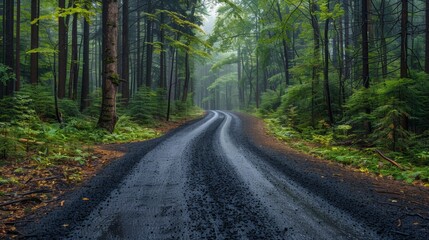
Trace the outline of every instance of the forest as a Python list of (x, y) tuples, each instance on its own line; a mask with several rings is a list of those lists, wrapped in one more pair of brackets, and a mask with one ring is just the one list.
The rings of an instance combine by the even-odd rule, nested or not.
[[(356, 167), (362, 172), (373, 172), (412, 182), (429, 180), (429, 1), (415, 0), (365, 0), (361, 1), (339, 0), (165, 0), (161, 1), (113, 0), (58, 0), (3, 0), (0, 4), (1, 13), (0, 110), (0, 165), (4, 170), (8, 167), (18, 175), (27, 170), (16, 164), (26, 161), (43, 168), (64, 164), (83, 165), (92, 158), (90, 147), (95, 144), (137, 141), (156, 137), (162, 134), (155, 129), (158, 124), (202, 115), (201, 109), (218, 109), (248, 112), (265, 119), (270, 133), (301, 151)], [(80, 170), (61, 169), (70, 181), (80, 181)], [(14, 184), (18, 180), (1, 171), (0, 184)], [(203, 30), (213, 12), (217, 18), (208, 32)]]

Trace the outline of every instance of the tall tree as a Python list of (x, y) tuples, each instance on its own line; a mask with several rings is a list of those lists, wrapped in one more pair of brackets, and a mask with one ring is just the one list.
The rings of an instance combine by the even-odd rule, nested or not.
[[(369, 15), (368, 0), (362, 0), (361, 6), (362, 8), (362, 30), (361, 28), (362, 36), (362, 79), (364, 88), (368, 89), (370, 87), (369, 64), (369, 44), (368, 33)], [(372, 129), (370, 121), (365, 121), (364, 123), (367, 134), (371, 133)], [(370, 114), (372, 110), (368, 107), (370, 106), (365, 106), (365, 112), (366, 114)]]
[[(5, 60), (4, 58), (5, 65), (9, 67), (11, 69), (8, 71), (13, 71), (14, 67), (14, 33), (13, 29), (14, 23), (14, 1), (12, 0), (5, 0), (4, 4), (5, 4), (4, 11), (5, 9), (4, 16), (4, 25), (5, 27), (4, 32)], [(6, 88), (6, 95), (13, 95), (15, 88), (15, 82), (11, 80), (10, 79), (7, 83)]]
[(408, 46), (408, 0), (401, 0), (401, 8), (402, 6), (401, 13), (401, 41), (400, 72), (400, 77), (403, 78), (407, 78), (408, 76), (408, 52), (407, 54)]
[[(58, 18), (58, 92), (57, 94), (60, 99), (64, 98), (66, 94), (66, 82), (67, 60), (67, 34), (65, 21), (65, 17), (60, 15)], [(65, 0), (59, 0), (58, 3), (60, 14), (64, 11), (65, 7)]]
[(425, 71), (428, 75), (429, 73), (429, 1), (426, 1), (426, 5), (425, 18), (426, 23), (425, 30), (426, 28), (425, 35), (426, 39), (425, 50)]
[(103, 7), (102, 11), (103, 19), (103, 71), (102, 102), (101, 111), (98, 123), (98, 126), (105, 129), (110, 132), (113, 132), (117, 121), (116, 108), (116, 93), (120, 80), (117, 70), (117, 54), (118, 32), (118, 0), (102, 0)]
[(15, 74), (16, 80), (15, 87), (16, 91), (19, 91), (21, 86), (21, 56), (20, 52), (21, 48), (20, 49), (21, 41), (21, 22), (20, 24), (21, 18), (21, 0), (17, 0), (16, 6), (16, 31), (15, 36), (16, 40), (15, 63)]
[[(77, 99), (78, 77), (79, 70), (78, 57), (78, 14), (76, 13), (74, 14), (73, 14), (71, 38), (72, 38), (71, 51), (70, 73), (69, 78), (69, 90), (68, 97), (71, 99), (75, 100)], [(76, 7), (76, 1), (75, 0), (72, 7)]]
[[(150, 88), (152, 84), (152, 73), (153, 53), (153, 22), (152, 17), (148, 15), (146, 19), (146, 79), (145, 83), (146, 87)], [(153, 5), (152, 0), (148, 0), (147, 5), (147, 11), (149, 14), (153, 13)]]
[[(328, 116), (329, 124), (334, 124), (334, 119), (332, 107), (330, 90), (329, 79), (329, 55), (330, 57), (329, 48), (329, 31), (330, 17), (327, 17), (325, 21), (324, 38), (324, 88), (327, 111)], [(329, 6), (330, 2), (331, 1), (327, 0), (327, 6), (329, 12)]]
[(90, 27), (89, 23), (87, 19), (84, 19), (83, 28), (83, 50), (82, 55), (83, 53), (82, 76), (81, 95), (81, 99), (80, 110), (83, 111), (88, 107), (89, 107), (89, 98), (88, 100), (89, 94), (90, 75), (89, 71), (90, 63), (89, 57), (90, 47), (89, 42), (90, 44)]
[(315, 1), (311, 0), (309, 9), (311, 18), (311, 24), (313, 32), (313, 60), (311, 90), (311, 118), (312, 126), (315, 127), (316, 103), (316, 88), (319, 83), (319, 70), (320, 48), (320, 29), (318, 21), (316, 14), (318, 7)]
[[(31, 60), (30, 61), (31, 68), (30, 66), (31, 78), (31, 84), (37, 84), (39, 80), (39, 55), (37, 52), (33, 52), (30, 56)], [(32, 23), (31, 28), (31, 49), (37, 49), (39, 46), (39, 27), (38, 23)], [(31, 3), (31, 21), (34, 21), (39, 18), (40, 12), (40, 0), (32, 0)]]
[(129, 83), (130, 79), (129, 74), (129, 39), (129, 0), (123, 0), (122, 11), (122, 66), (122, 98), (125, 105), (128, 104), (129, 99), (130, 95), (129, 88)]

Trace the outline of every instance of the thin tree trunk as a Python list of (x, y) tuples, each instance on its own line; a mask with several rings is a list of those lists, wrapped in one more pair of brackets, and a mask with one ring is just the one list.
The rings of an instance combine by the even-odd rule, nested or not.
[(123, 0), (122, 13), (123, 13), (122, 18), (122, 99), (124, 104), (126, 105), (128, 104), (130, 95), (129, 86), (130, 77), (129, 76), (129, 43), (129, 0)]
[(380, 11), (381, 9), (380, 24), (380, 41), (381, 47), (382, 75), (383, 78), (387, 78), (388, 71), (387, 64), (387, 45), (385, 37), (385, 0), (382, 0), (381, 2)]
[(83, 111), (88, 107), (89, 107), (89, 87), (90, 81), (89, 66), (90, 62), (89, 57), (89, 53), (90, 45), (89, 47), (90, 40), (89, 42), (90, 28), (89, 23), (84, 19), (83, 43), (83, 64), (81, 93), (81, 101), (80, 110)]
[(314, 0), (308, 3), (310, 4), (311, 8), (311, 22), (313, 30), (313, 62), (314, 60), (312, 71), (312, 85), (311, 89), (312, 94), (311, 101), (311, 118), (312, 126), (315, 127), (315, 117), (316, 111), (315, 106), (316, 88), (319, 84), (319, 70), (320, 48), (320, 31), (317, 16), (313, 13), (316, 12), (318, 8)]
[(344, 77), (347, 81), (350, 77), (351, 61), (349, 52), (350, 44), (350, 5), (349, 0), (345, 0), (344, 3), (344, 7), (345, 11), (344, 16), (344, 38), (345, 56), (344, 73)]
[[(283, 55), (282, 61), (283, 59), (283, 66), (285, 74), (285, 80), (286, 86), (289, 86), (290, 84), (289, 71), (289, 65), (288, 48), (287, 43), (285, 38), (283, 35), (282, 39)], [(283, 18), (280, 7), (279, 1), (277, 0), (276, 2), (277, 10), (277, 14), (280, 21), (281, 22), (283, 22)]]
[[(37, 53), (31, 53), (30, 56), (30, 73), (31, 71), (30, 81), (32, 85), (38, 84), (39, 79), (38, 62), (39, 54)], [(31, 49), (37, 49), (39, 46), (39, 30), (38, 23), (36, 23), (31, 25)], [(31, 22), (40, 17), (39, 16), (40, 4), (40, 0), (32, 0), (31, 3)]]
[(161, 13), (160, 16), (159, 36), (159, 40), (161, 45), (160, 54), (160, 73), (159, 86), (161, 89), (165, 89), (166, 87), (166, 63), (165, 65), (166, 60), (166, 56), (164, 42), (165, 41), (164, 38), (165, 32), (162, 25), (164, 24), (164, 13)]
[[(368, 0), (362, 0), (362, 55), (362, 79), (364, 88), (368, 89), (370, 87), (369, 66), (369, 53), (368, 26), (369, 20), (368, 15), (369, 17), (368, 6)], [(364, 126), (367, 133), (368, 134), (372, 132), (371, 122), (367, 120), (364, 122)], [(367, 107), (366, 105), (365, 110), (366, 114), (370, 114), (371, 110), (368, 105)]]
[[(146, 87), (151, 88), (152, 84), (152, 72), (153, 52), (153, 21), (149, 18), (151, 17), (147, 17), (146, 22), (146, 79), (145, 83)], [(152, 0), (148, 0), (148, 13), (152, 13), (153, 9), (152, 8)]]
[[(13, 16), (14, 10), (14, 1), (12, 0), (6, 0), (4, 10), (5, 10), (4, 14), (5, 30), (4, 28), (5, 37), (4, 41), (5, 51), (5, 58), (4, 62), (6, 66), (10, 67), (10, 72), (13, 72), (14, 70), (14, 34), (13, 28), (14, 24), (14, 14)], [(6, 85), (6, 95), (12, 96), (14, 92), (15, 88), (15, 81), (9, 80)]]
[[(59, 97), (61, 99), (65, 97), (66, 91), (66, 86), (67, 54), (67, 47), (66, 43), (67, 35), (65, 22), (65, 18), (63, 17), (58, 17), (58, 72), (58, 99)], [(61, 10), (65, 8), (65, 0), (59, 0), (58, 2), (58, 6)]]
[(429, 1), (426, 0), (426, 9), (425, 13), (426, 27), (426, 36), (425, 55), (425, 71), (428, 75), (429, 73)]
[[(329, 122), (330, 125), (334, 124), (334, 120), (332, 108), (330, 92), (329, 79), (329, 24), (330, 20), (328, 17), (325, 22), (324, 39), (324, 64), (325, 62), (324, 69), (324, 84), (325, 98), (328, 116)], [(329, 8), (329, 0), (327, 2), (328, 10)]]
[(177, 50), (173, 48), (171, 60), (170, 78), (168, 93), (167, 113), (166, 120), (169, 121), (170, 119), (170, 115), (171, 101), (171, 97), (173, 84), (173, 80), (174, 64), (175, 54)]
[(190, 67), (189, 54), (187, 51), (185, 54), (185, 79), (183, 89), (182, 102), (186, 102), (188, 95), (189, 86), (190, 78)]
[[(69, 82), (69, 98), (75, 100), (77, 99), (78, 74), (79, 71), (78, 66), (78, 34), (78, 16), (77, 14), (73, 14), (72, 29), (72, 39), (71, 52), (72, 50), (71, 57), (70, 69)], [(74, 7), (76, 6), (75, 4)]]
[(407, 33), (408, 27), (408, 1), (406, 0), (401, 0), (402, 9), (401, 12), (401, 50), (400, 71), (400, 77), (403, 78), (408, 78), (408, 67), (407, 63), (408, 59), (407, 53), (408, 39)]
[(16, 41), (15, 60), (15, 78), (16, 76), (15, 89), (17, 91), (19, 91), (21, 86), (21, 66), (20, 62), (21, 60), (20, 47), (21, 41), (20, 37), (21, 33), (21, 25), (20, 21), (21, 15), (21, 0), (17, 0), (16, 19), (16, 38), (15, 43)]
[(119, 77), (117, 71), (117, 54), (118, 32), (118, 0), (103, 0), (103, 71), (103, 80), (102, 103), (100, 117), (98, 122), (98, 126), (105, 129), (110, 132), (113, 132), (117, 121), (116, 110), (116, 91), (119, 84)]

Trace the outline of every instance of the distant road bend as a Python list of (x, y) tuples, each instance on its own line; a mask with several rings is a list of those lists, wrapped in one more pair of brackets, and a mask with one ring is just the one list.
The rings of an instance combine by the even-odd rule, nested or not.
[[(397, 217), (371, 204), (367, 201), (383, 202), (382, 198), (374, 200), (367, 193), (344, 188), (356, 184), (331, 180), (324, 183), (322, 178), (313, 172), (304, 158), (296, 159), (272, 150), (267, 150), (252, 141), (249, 134), (243, 130), (243, 122), (239, 114), (223, 111), (209, 111), (204, 118), (187, 125), (160, 139), (138, 144), (134, 153), (116, 162), (80, 190), (67, 197), (64, 208), (53, 211), (37, 224), (25, 226), (23, 231), (31, 238), (102, 239), (352, 239), (409, 238), (418, 239), (426, 234), (424, 230), (396, 231), (389, 224)], [(90, 201), (81, 201), (82, 197), (88, 197)]]

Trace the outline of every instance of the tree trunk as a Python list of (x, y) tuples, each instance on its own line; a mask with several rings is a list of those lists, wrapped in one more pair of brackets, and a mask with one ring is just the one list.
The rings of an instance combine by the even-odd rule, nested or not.
[(143, 70), (141, 67), (142, 57), (141, 50), (142, 52), (141, 43), (141, 25), (140, 16), (141, 14), (139, 10), (137, 10), (137, 19), (136, 34), (137, 50), (136, 63), (137, 67), (136, 71), (137, 79), (137, 88), (138, 88), (143, 85)]
[(244, 109), (244, 103), (245, 105), (244, 96), (244, 89), (242, 77), (242, 69), (241, 52), (241, 48), (239, 45), (237, 52), (237, 75), (238, 79), (237, 79), (239, 95), (239, 109)]
[(161, 89), (165, 89), (166, 87), (166, 55), (164, 43), (165, 39), (164, 38), (165, 32), (162, 25), (164, 24), (164, 13), (161, 13), (160, 16), (159, 37), (159, 41), (161, 45), (160, 54), (160, 73), (159, 86)]
[[(146, 79), (145, 83), (146, 87), (151, 88), (152, 82), (152, 72), (153, 52), (153, 21), (149, 18), (151, 17), (147, 17), (146, 22)], [(152, 0), (148, 0), (148, 13), (151, 14), (153, 10), (152, 7)]]
[[(368, 89), (370, 87), (369, 68), (369, 51), (368, 26), (369, 20), (368, 15), (369, 17), (368, 6), (368, 0), (362, 0), (362, 55), (362, 79), (364, 88)], [(368, 134), (372, 132), (372, 128), (371, 124), (367, 119), (364, 123), (364, 126), (367, 133)], [(369, 106), (366, 106), (365, 109), (366, 114), (370, 114), (371, 110)]]
[(369, 79), (369, 50), (368, 29), (368, 0), (362, 0), (362, 75), (363, 85), (365, 88), (369, 88), (370, 84)]
[[(58, 98), (60, 98), (61, 99), (65, 97), (66, 91), (66, 86), (67, 54), (67, 46), (66, 44), (67, 34), (65, 22), (65, 18), (63, 17), (59, 17), (58, 20), (58, 55)], [(60, 10), (65, 8), (65, 0), (59, 0), (58, 2), (58, 6)]]
[(345, 55), (344, 74), (344, 79), (346, 79), (346, 80), (350, 78), (351, 69), (350, 64), (351, 66), (351, 61), (349, 52), (350, 44), (350, 5), (349, 0), (345, 0), (344, 3), (344, 7), (345, 11), (344, 16), (344, 39)]
[(170, 114), (171, 102), (171, 98), (173, 83), (173, 78), (174, 64), (175, 54), (177, 50), (175, 49), (173, 49), (172, 52), (171, 61), (170, 78), (168, 90), (168, 97), (167, 102), (168, 100), (167, 107), (167, 113), (166, 120), (169, 121), (170, 119)]
[[(37, 53), (31, 53), (30, 56), (30, 70), (31, 74), (30, 80), (31, 84), (38, 84), (39, 79), (38, 64), (38, 60), (39, 54)], [(36, 23), (31, 25), (31, 49), (35, 49), (39, 47), (39, 28), (38, 23)], [(31, 3), (31, 21), (35, 20), (35, 19), (39, 18), (40, 2), (40, 0), (32, 0)]]
[(83, 111), (88, 107), (89, 107), (89, 86), (90, 82), (89, 69), (90, 60), (89, 59), (89, 53), (90, 45), (89, 47), (90, 39), (90, 26), (88, 22), (84, 19), (83, 41), (83, 63), (82, 68), (83, 66), (82, 76), (81, 97), (81, 101), (80, 110)]
[(408, 39), (407, 35), (408, 25), (408, 1), (406, 0), (401, 0), (402, 9), (401, 10), (401, 47), (400, 68), (400, 77), (403, 78), (408, 78), (408, 72), (407, 57), (408, 59), (407, 53)]
[[(286, 86), (289, 86), (290, 84), (289, 71), (289, 65), (288, 48), (287, 43), (285, 38), (283, 35), (282, 39), (283, 55), (283, 66), (285, 74), (285, 80)], [(280, 21), (281, 22), (283, 22), (283, 18), (280, 7), (279, 1), (276, 1), (277, 9), (277, 14)]]
[[(5, 26), (4, 32), (5, 40), (4, 38), (5, 54), (5, 58), (4, 62), (6, 66), (10, 67), (10, 72), (14, 71), (14, 40), (14, 33), (13, 29), (14, 23), (14, 14), (13, 16), (14, 10), (14, 1), (12, 0), (5, 0), (4, 14), (4, 18)], [(15, 81), (9, 80), (6, 85), (6, 95), (12, 96), (14, 92), (15, 88)]]
[(189, 86), (190, 78), (190, 67), (189, 54), (187, 51), (185, 54), (185, 77), (183, 89), (182, 102), (186, 102), (188, 95)]
[[(78, 75), (79, 71), (78, 58), (78, 26), (78, 16), (77, 14), (73, 14), (72, 28), (72, 32), (71, 59), (70, 67), (69, 84), (69, 98), (75, 100), (77, 99)], [(76, 7), (76, 5), (73, 6)]]
[(117, 121), (116, 110), (116, 92), (119, 82), (119, 77), (117, 71), (117, 53), (118, 31), (118, 0), (103, 0), (103, 77), (102, 103), (100, 117), (98, 122), (98, 126), (105, 129), (110, 132), (113, 132)]
[[(329, 79), (329, 24), (330, 20), (328, 17), (325, 22), (324, 39), (324, 59), (324, 84), (325, 98), (329, 123), (330, 125), (334, 124), (334, 120), (332, 108), (330, 92)], [(329, 0), (327, 1), (328, 11), (329, 9)]]
[(21, 26), (20, 22), (21, 14), (21, 0), (17, 0), (16, 19), (16, 39), (15, 62), (15, 78), (16, 76), (15, 89), (17, 91), (19, 91), (21, 86), (21, 67), (20, 63), (21, 59), (20, 48), (20, 30)]
[(426, 12), (425, 16), (426, 20), (426, 38), (425, 55), (425, 71), (428, 75), (429, 73), (429, 1), (426, 1)]
[(320, 48), (320, 30), (317, 17), (314, 13), (314, 12), (318, 10), (317, 4), (316, 4), (314, 0), (312, 0), (311, 5), (311, 10), (310, 8), (311, 14), (310, 13), (311, 19), (311, 23), (313, 30), (313, 58), (312, 77), (312, 83), (311, 112), (311, 118), (312, 126), (315, 127), (315, 116), (316, 112), (315, 107), (316, 87), (318, 86), (319, 82), (319, 70)]
[(381, 2), (380, 11), (381, 9), (380, 24), (380, 34), (381, 56), (382, 72), (382, 76), (383, 78), (387, 78), (388, 70), (387, 63), (388, 65), (387, 58), (387, 45), (385, 35), (385, 0), (382, 0)]
[(123, 0), (122, 13), (122, 68), (122, 99), (124, 104), (127, 105), (129, 101), (130, 94), (129, 89), (129, 83), (130, 79), (129, 74), (129, 0)]

